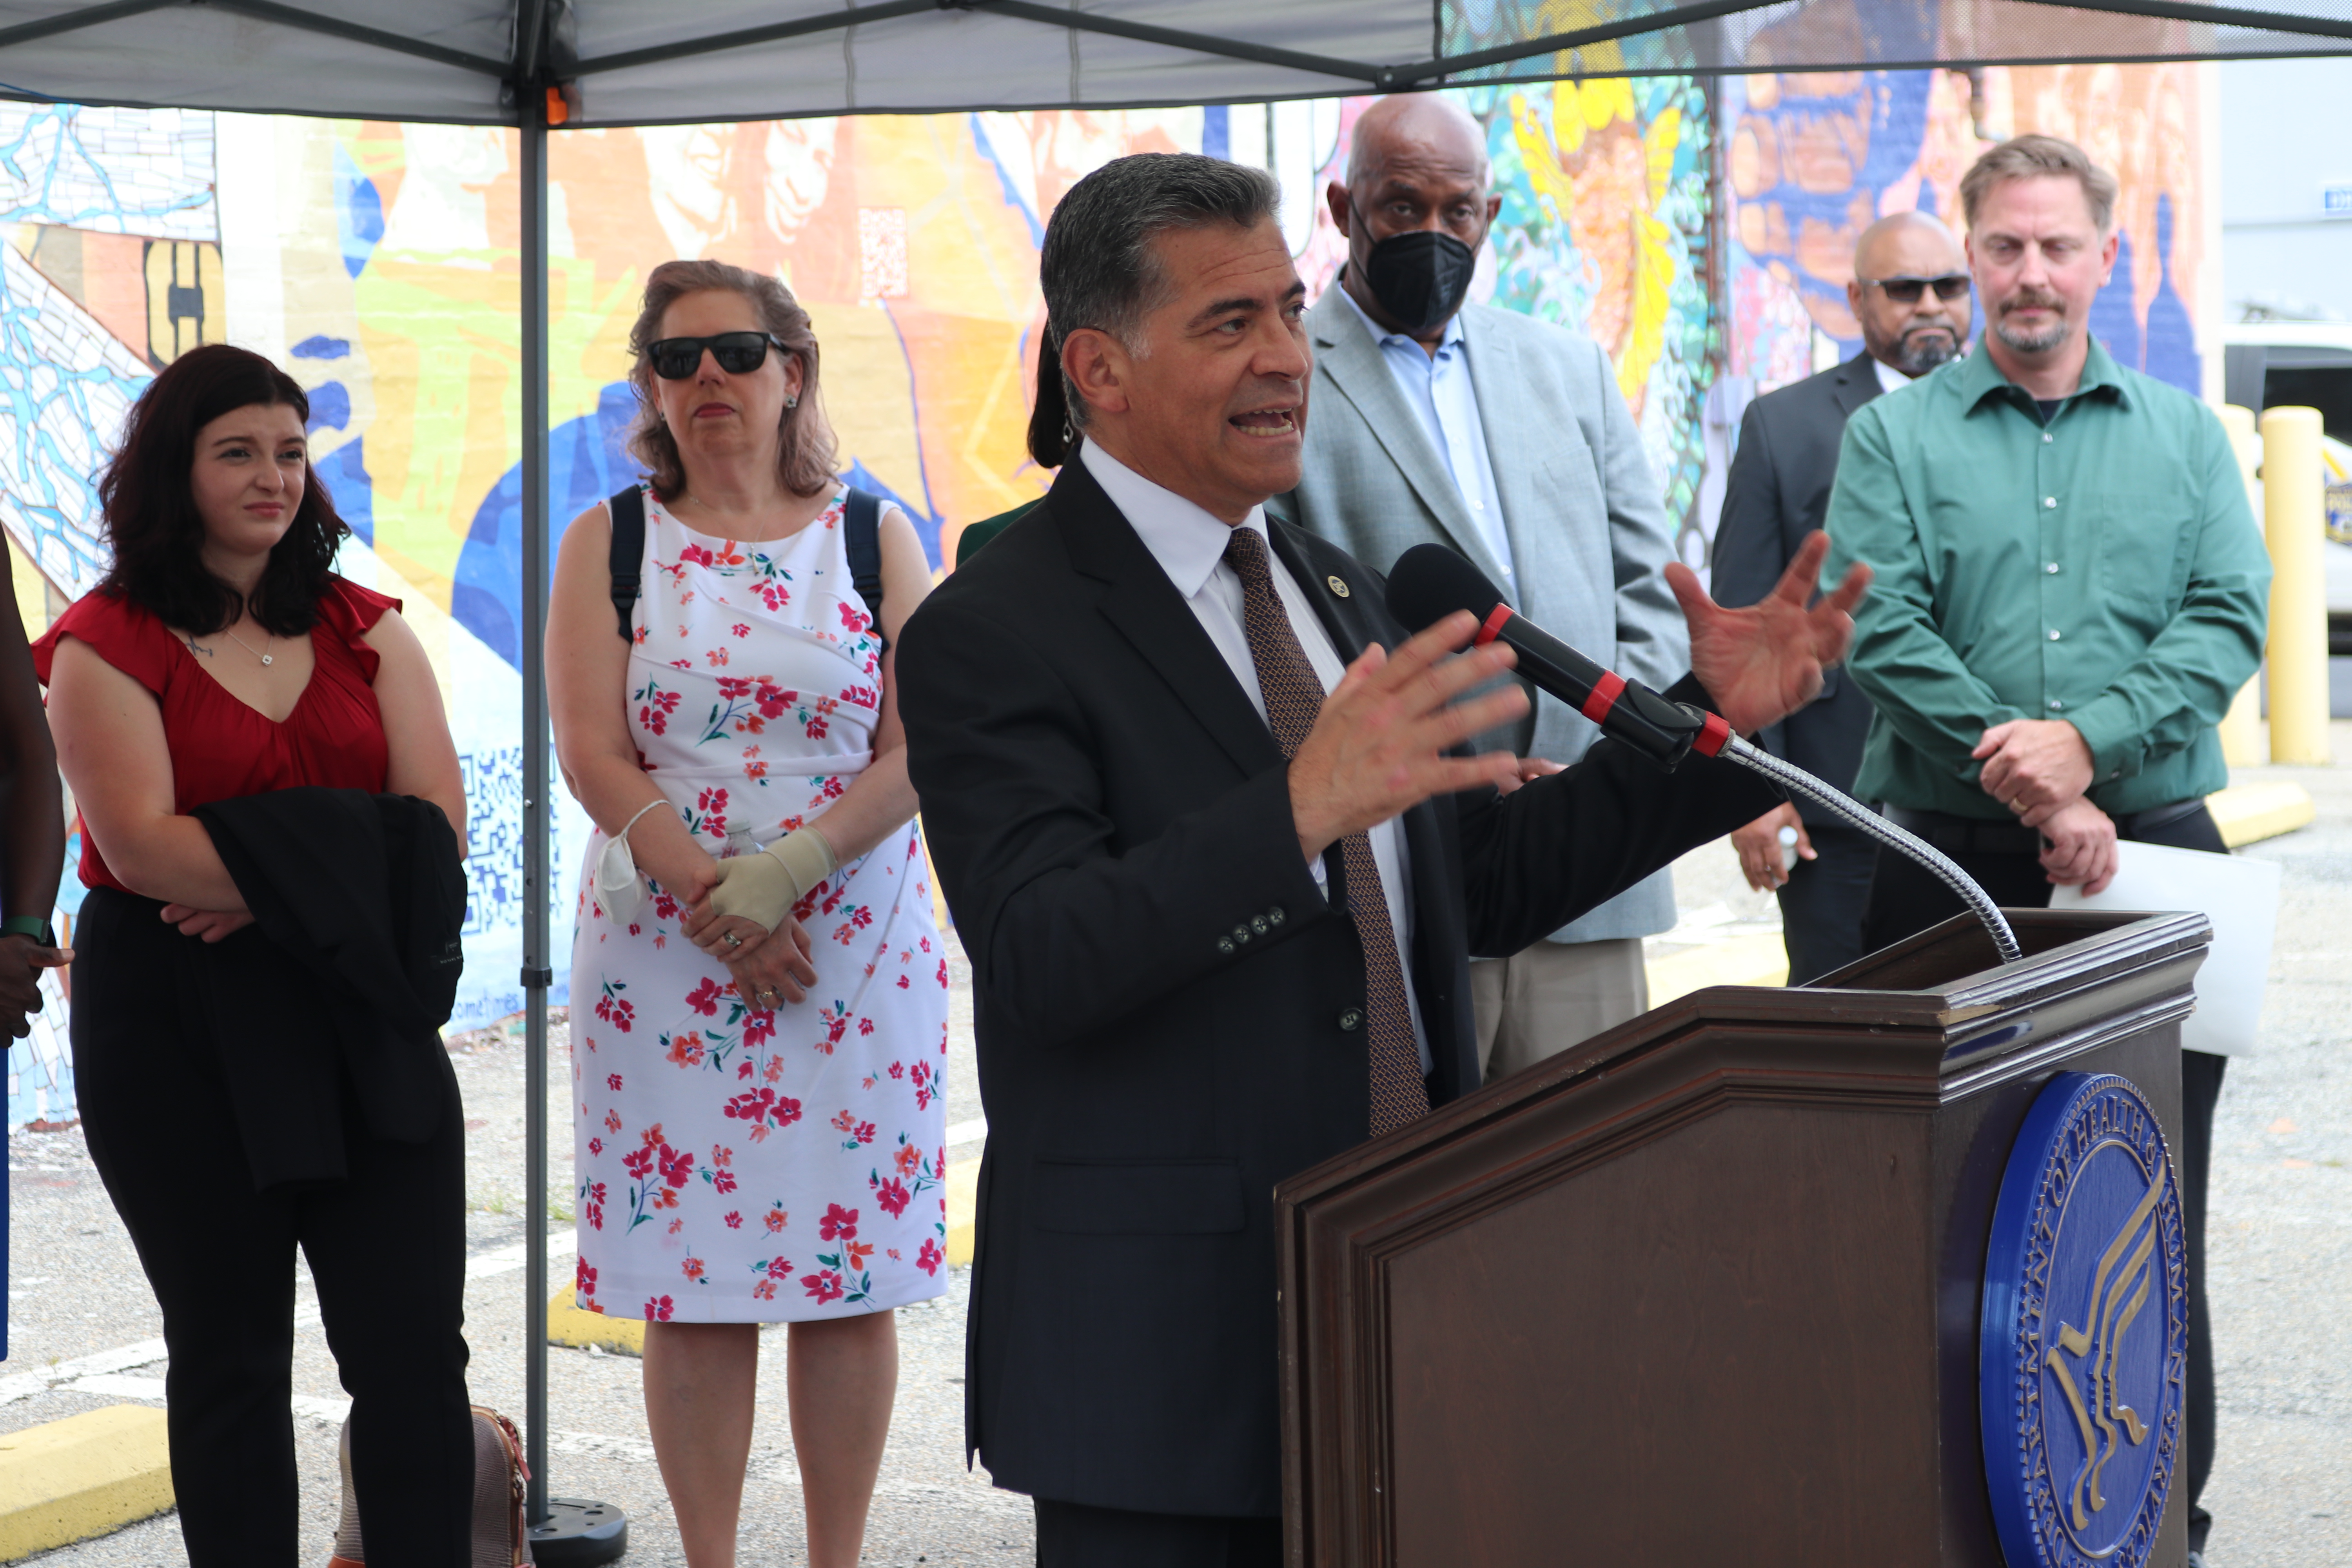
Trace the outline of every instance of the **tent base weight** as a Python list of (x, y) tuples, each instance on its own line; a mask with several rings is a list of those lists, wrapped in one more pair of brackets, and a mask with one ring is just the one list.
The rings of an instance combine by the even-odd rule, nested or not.
[(627, 1549), (627, 1521), (625, 1512), (614, 1505), (573, 1499), (551, 1499), (547, 1519), (530, 1526), (529, 1543), (539, 1568), (590, 1568), (619, 1560)]

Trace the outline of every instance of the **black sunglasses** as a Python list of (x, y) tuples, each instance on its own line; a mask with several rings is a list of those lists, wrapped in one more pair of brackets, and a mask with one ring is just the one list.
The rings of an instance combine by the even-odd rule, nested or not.
[(1947, 302), (1956, 301), (1968, 296), (1972, 282), (1967, 273), (1952, 273), (1935, 278), (1906, 277), (1859, 280), (1864, 288), (1880, 288), (1890, 300), (1902, 305), (1915, 305), (1919, 301), (1925, 289), (1932, 287), (1939, 299)]
[(659, 340), (649, 344), (646, 352), (656, 374), (666, 380), (683, 380), (695, 374), (707, 348), (721, 370), (731, 374), (745, 374), (757, 370), (763, 363), (771, 345), (789, 353), (789, 346), (771, 333), (756, 331), (740, 331), (703, 337), (682, 337)]

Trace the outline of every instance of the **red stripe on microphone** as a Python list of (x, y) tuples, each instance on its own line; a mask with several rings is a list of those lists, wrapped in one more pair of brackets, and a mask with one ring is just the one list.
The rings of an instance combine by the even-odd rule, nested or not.
[(1514, 612), (1507, 604), (1497, 603), (1474, 639), (1473, 647), (1483, 647), (1496, 638)]
[(1732, 732), (1727, 721), (1713, 712), (1706, 712), (1702, 731), (1693, 742), (1693, 749), (1701, 754), (1712, 757), (1717, 755), (1727, 742)]
[(1625, 688), (1626, 681), (1613, 671), (1603, 671), (1581, 708), (1583, 715), (1595, 723), (1602, 722)]

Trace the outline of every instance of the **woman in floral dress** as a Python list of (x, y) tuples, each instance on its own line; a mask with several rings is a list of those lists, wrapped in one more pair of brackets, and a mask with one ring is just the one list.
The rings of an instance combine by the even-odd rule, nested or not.
[(814, 1566), (856, 1563), (896, 1388), (895, 1308), (944, 1290), (943, 1109), (947, 977), (907, 774), (887, 647), (929, 585), (922, 545), (901, 513), (881, 513), (882, 625), (852, 582), (833, 437), (816, 403), (818, 353), (806, 315), (775, 280), (716, 262), (671, 262), (654, 270), (631, 342), (641, 411), (632, 448), (649, 467), (641, 593), (624, 642), (612, 596), (609, 513), (602, 504), (573, 520), (562, 542), (548, 635), (548, 678), (559, 756), (569, 785), (597, 824), (582, 877), (572, 978), (580, 1306), (647, 1321), (644, 1376), (651, 1434), (692, 1568), (730, 1568), (751, 1430), (760, 1322), (790, 1322), (787, 1384)]

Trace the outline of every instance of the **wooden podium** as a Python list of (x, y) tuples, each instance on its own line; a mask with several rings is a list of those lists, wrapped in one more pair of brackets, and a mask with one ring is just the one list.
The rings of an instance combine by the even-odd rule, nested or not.
[[(2002, 1171), (2030, 1102), (2055, 1071), (2117, 1072), (2138, 1085), (2179, 1147), (2179, 1030), (2210, 935), (2203, 916), (2008, 910), (2026, 958), (2005, 967), (1972, 918), (1955, 919), (1802, 989), (1719, 987), (1695, 993), (1284, 1183), (1277, 1190), (1287, 1561), (1297, 1568), (1720, 1568), (1721, 1564), (2003, 1566), (1988, 1500), (1978, 1396), (1979, 1320), (1988, 1236)], [(2183, 1564), (2185, 1504), (2176, 1485), (2151, 1565)]]

